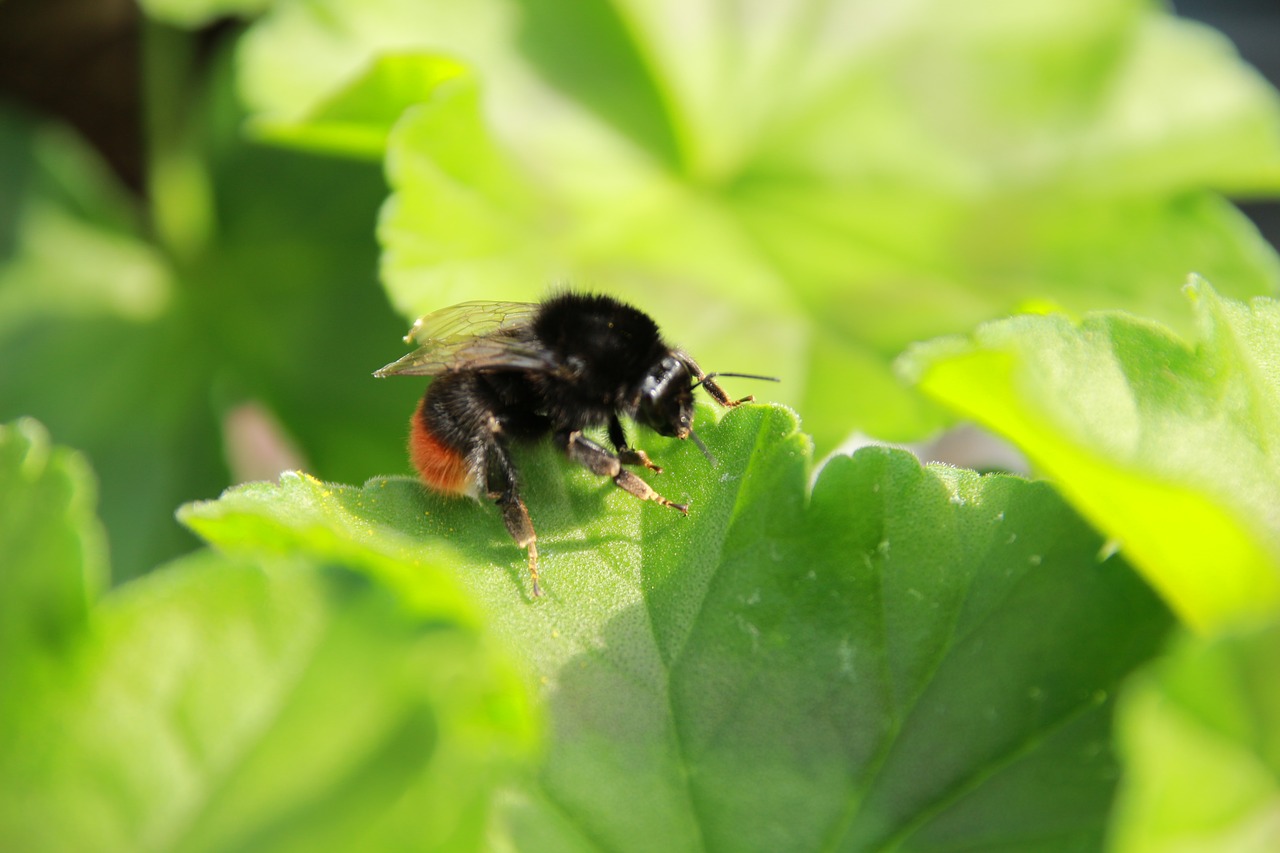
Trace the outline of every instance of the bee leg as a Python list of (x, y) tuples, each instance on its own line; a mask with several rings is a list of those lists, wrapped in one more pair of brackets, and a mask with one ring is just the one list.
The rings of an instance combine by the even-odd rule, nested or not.
[(675, 503), (663, 497), (654, 490), (641, 478), (623, 467), (620, 458), (576, 430), (557, 432), (556, 441), (563, 448), (570, 459), (581, 464), (595, 474), (612, 478), (616, 485), (640, 499), (651, 501), (673, 508), (687, 515), (689, 505)]
[(624, 429), (618, 418), (614, 416), (610, 420), (608, 427), (609, 438), (616, 450), (617, 456), (621, 463), (631, 465), (639, 465), (652, 470), (657, 474), (661, 474), (663, 469), (652, 462), (644, 451), (628, 446)]
[(505, 447), (495, 439), (489, 446), (487, 454), (487, 494), (500, 508), (507, 530), (518, 547), (527, 550), (528, 566), (532, 582), (532, 595), (537, 598), (542, 594), (539, 583), (538, 556), (535, 533), (527, 507), (520, 495), (513, 463)]
[(495, 499), (501, 510), (506, 527), (517, 546), (527, 550), (528, 567), (532, 583), (532, 596), (539, 597), (542, 593), (539, 583), (538, 554), (536, 543), (536, 535), (525, 503), (516, 491), (510, 490), (502, 493)]

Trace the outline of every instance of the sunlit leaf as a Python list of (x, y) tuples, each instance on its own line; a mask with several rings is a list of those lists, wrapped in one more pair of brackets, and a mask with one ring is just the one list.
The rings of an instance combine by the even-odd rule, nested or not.
[(904, 364), (927, 394), (1015, 442), (1101, 530), (1111, 536), (1183, 618), (1200, 630), (1276, 611), (1280, 604), (1280, 527), (1272, 508), (1280, 504), (1280, 382), (1272, 367), (1280, 356), (1280, 306), (1272, 299), (1257, 299), (1247, 305), (1222, 298), (1201, 280), (1185, 289), (1194, 304), (1198, 333), (1193, 343), (1156, 324), (1120, 313), (1087, 315), (1078, 325), (1061, 316), (1021, 317), (982, 326), (969, 339), (946, 339), (916, 348)]
[(457, 61), (430, 55), (410, 55), (383, 55), (374, 60), (369, 70), (321, 104), (305, 117), (295, 122), (262, 120), (254, 124), (253, 129), (258, 136), (277, 142), (353, 155), (364, 155), (376, 160), (384, 156), (390, 131), (405, 110), (431, 99), (433, 91), (466, 74), (466, 68)]

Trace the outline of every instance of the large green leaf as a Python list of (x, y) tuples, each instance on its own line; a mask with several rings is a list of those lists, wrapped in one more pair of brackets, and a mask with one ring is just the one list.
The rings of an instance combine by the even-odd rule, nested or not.
[(1107, 532), (1189, 624), (1202, 629), (1275, 612), (1280, 605), (1280, 526), (1271, 508), (1280, 504), (1280, 381), (1272, 367), (1280, 356), (1280, 305), (1267, 298), (1244, 304), (1224, 299), (1201, 280), (1185, 288), (1194, 305), (1199, 334), (1193, 343), (1152, 322), (1117, 313), (1088, 315), (1078, 325), (1061, 316), (1021, 317), (981, 326), (970, 339), (946, 339), (916, 348), (903, 364), (928, 394), (1015, 442), (1099, 528)]
[[(1116, 776), (1108, 745), (1111, 692), (1127, 671), (1150, 655), (1169, 623), (1164, 609), (1118, 557), (1098, 556), (1102, 542), (1042, 483), (921, 466), (906, 453), (873, 448), (829, 462), (809, 493), (810, 446), (787, 409), (755, 406), (737, 409), (698, 428), (719, 461), (715, 468), (686, 443), (650, 438), (642, 442), (666, 470), (650, 479), (671, 499), (692, 502), (688, 518), (632, 497), (561, 460), (548, 446), (519, 455), (542, 558), (543, 599), (530, 599), (525, 563), (492, 507), (435, 497), (407, 478), (377, 478), (358, 488), (300, 477), (233, 488), (216, 501), (186, 506), (180, 516), (208, 540), (235, 553), (300, 552), (331, 560), (371, 552), (403, 565), (439, 560), (487, 613), (489, 629), (519, 650), (547, 708), (551, 741), (540, 773), (509, 791), (495, 832), (521, 850), (739, 850), (1090, 849), (1099, 843)], [(379, 574), (407, 595), (421, 587), (412, 570)]]
[[(879, 2), (760, 4), (546, 3), (307, 0), (281, 7), (252, 29), (242, 54), (242, 90), (263, 125), (287, 128), (292, 143), (342, 148), (334, 118), (361, 118), (348, 150), (365, 157), (384, 138), (394, 195), (383, 222), (384, 277), (393, 302), (407, 317), (468, 298), (534, 298), (558, 280), (615, 290), (660, 313), (675, 338), (715, 366), (785, 375), (777, 398), (798, 404), (823, 449), (857, 426), (885, 436), (908, 435), (940, 420), (937, 412), (890, 381), (887, 363), (910, 341), (964, 329), (1035, 300), (1076, 308), (1130, 308), (1174, 322), (1179, 313), (1164, 284), (1195, 269), (1246, 294), (1265, 293), (1280, 284), (1280, 264), (1248, 222), (1208, 189), (1261, 193), (1280, 189), (1280, 101), (1217, 34), (1167, 16), (1145, 0), (1036, 3), (1033, 12), (1000, 0), (954, 6), (941, 0), (886, 8)], [(477, 78), (465, 86), (404, 85), (461, 58)], [(845, 388), (873, 388), (877, 393), (832, 393), (831, 376)]]
[(208, 553), (193, 555), (93, 601), (104, 556), (92, 516), (92, 490), (77, 456), (52, 448), (36, 427), (27, 422), (0, 429), (0, 604), (5, 608), (0, 646), (0, 848), (8, 850), (475, 850), (485, 830), (492, 789), (529, 750), (533, 728), (524, 690), (491, 642), (479, 632), (474, 611), (430, 561), (417, 564), (417, 577), (430, 592), (409, 604), (344, 568), (318, 568), (300, 561), (234, 560)]
[(1264, 853), (1280, 847), (1280, 683), (1275, 676), (1280, 667), (1280, 628), (1274, 625), (1226, 635), (1213, 641), (1182, 639), (1169, 657), (1142, 673), (1124, 692), (1119, 713), (1118, 737), (1126, 771), (1113, 823), (1112, 849), (1121, 853), (1160, 853), (1164, 851), (1203, 850)]

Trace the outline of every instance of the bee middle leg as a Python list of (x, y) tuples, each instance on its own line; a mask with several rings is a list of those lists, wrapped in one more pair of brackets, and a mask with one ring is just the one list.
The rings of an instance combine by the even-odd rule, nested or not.
[(678, 504), (661, 496), (641, 478), (632, 472), (622, 467), (622, 461), (619, 457), (585, 436), (579, 430), (569, 430), (556, 433), (556, 443), (563, 448), (570, 459), (581, 464), (595, 474), (612, 478), (616, 485), (638, 498), (674, 508), (687, 516), (688, 504)]

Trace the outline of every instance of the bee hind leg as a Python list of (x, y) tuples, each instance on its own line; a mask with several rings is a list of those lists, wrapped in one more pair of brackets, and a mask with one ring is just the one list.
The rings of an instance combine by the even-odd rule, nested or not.
[(506, 448), (495, 440), (490, 446), (487, 453), (488, 469), (487, 477), (488, 495), (500, 508), (506, 528), (517, 546), (527, 551), (528, 565), (532, 583), (532, 596), (539, 597), (542, 593), (539, 582), (537, 539), (527, 507), (519, 492), (514, 467)]
[(538, 555), (536, 536), (526, 505), (517, 492), (510, 490), (502, 493), (495, 499), (502, 512), (504, 521), (509, 533), (517, 546), (527, 551), (528, 567), (532, 584), (532, 596), (539, 597), (542, 593), (539, 582)]
[(666, 499), (650, 487), (648, 483), (632, 472), (622, 467), (622, 461), (619, 457), (585, 436), (579, 430), (558, 432), (555, 439), (570, 459), (582, 465), (595, 474), (612, 478), (616, 485), (639, 499), (650, 501), (673, 508), (687, 515), (689, 504), (679, 504)]

